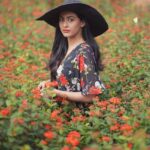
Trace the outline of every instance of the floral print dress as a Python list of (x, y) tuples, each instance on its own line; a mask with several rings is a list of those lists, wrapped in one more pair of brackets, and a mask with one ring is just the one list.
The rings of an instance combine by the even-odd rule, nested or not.
[[(98, 74), (95, 70), (95, 60), (94, 53), (91, 47), (85, 42), (76, 46), (70, 53), (63, 61), (60, 65), (57, 70), (57, 74), (56, 78), (58, 83), (58, 88), (59, 90), (75, 92), (81, 92), (81, 94), (86, 96), (89, 95), (93, 94), (96, 95), (101, 94), (104, 89), (105, 91), (105, 87), (101, 81)], [(84, 103), (76, 102), (77, 107), (81, 108), (86, 107), (86, 104)]]

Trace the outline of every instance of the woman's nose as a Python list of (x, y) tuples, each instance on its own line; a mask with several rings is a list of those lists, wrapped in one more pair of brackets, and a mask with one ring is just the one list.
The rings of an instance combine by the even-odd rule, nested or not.
[(69, 26), (68, 25), (67, 21), (64, 21), (63, 23), (63, 27)]

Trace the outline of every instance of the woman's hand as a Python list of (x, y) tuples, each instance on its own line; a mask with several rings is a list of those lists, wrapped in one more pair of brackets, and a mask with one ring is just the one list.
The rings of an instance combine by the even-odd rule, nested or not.
[(50, 80), (46, 80), (46, 81), (39, 82), (41, 83), (38, 85), (39, 90), (41, 91), (45, 89), (47, 81), (48, 83), (49, 81)]
[(44, 88), (46, 89), (41, 90), (41, 96), (44, 98), (52, 99), (56, 97), (55, 89), (48, 89)]

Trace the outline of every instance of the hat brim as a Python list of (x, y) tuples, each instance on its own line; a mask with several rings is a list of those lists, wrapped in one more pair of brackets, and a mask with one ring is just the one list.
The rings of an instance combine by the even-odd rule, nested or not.
[(91, 32), (93, 35), (95, 37), (102, 34), (108, 29), (108, 25), (106, 21), (102, 15), (94, 8), (88, 5), (81, 3), (70, 3), (72, 4), (68, 4), (62, 5), (48, 11), (44, 14), (38, 18), (35, 19), (38, 20), (43, 20), (49, 24), (55, 27), (58, 26), (58, 19), (60, 12), (67, 10), (74, 11), (76, 11), (83, 15), (86, 19), (87, 20), (90, 27)]

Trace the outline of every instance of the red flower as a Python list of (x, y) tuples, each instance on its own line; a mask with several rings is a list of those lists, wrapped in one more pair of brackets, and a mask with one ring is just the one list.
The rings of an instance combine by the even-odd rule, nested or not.
[(4, 43), (4, 41), (2, 40), (0, 40), (0, 44), (3, 45)]
[(108, 84), (105, 85), (105, 87), (108, 89), (112, 87)]
[(46, 145), (48, 144), (48, 142), (44, 140), (41, 140), (41, 144)]
[(14, 123), (20, 124), (20, 125), (24, 124), (24, 119), (22, 118), (15, 118), (14, 121)]
[(0, 59), (3, 59), (5, 57), (2, 55), (0, 55)]
[(107, 107), (108, 103), (109, 105), (108, 101), (101, 101), (96, 104), (100, 107)]
[(25, 108), (27, 107), (28, 103), (26, 99), (24, 100), (22, 100), (22, 107)]
[(8, 116), (10, 113), (10, 109), (9, 108), (5, 108), (1, 110), (0, 113), (3, 117)]
[(68, 146), (64, 146), (61, 150), (71, 150)]
[(21, 49), (25, 49), (31, 44), (28, 42), (26, 42), (21, 45)]
[(21, 91), (17, 91), (15, 94), (16, 97), (20, 97), (23, 96), (24, 93)]
[(64, 85), (68, 84), (68, 82), (65, 76), (62, 74), (59, 78), (60, 81), (63, 86), (66, 86)]
[(103, 141), (108, 142), (110, 141), (110, 137), (108, 136), (103, 136), (102, 139)]
[(36, 10), (32, 12), (32, 15), (35, 17), (37, 17), (41, 15), (43, 13), (41, 11), (36, 9)]
[(55, 110), (51, 113), (50, 118), (51, 119), (56, 120), (59, 125), (62, 124), (62, 119), (58, 114), (62, 111), (60, 110)]
[(79, 68), (80, 72), (83, 72), (84, 70), (84, 58), (81, 54), (81, 56), (79, 56)]
[(114, 104), (116, 105), (121, 103), (121, 99), (117, 97), (114, 97), (109, 100), (109, 101)]
[(98, 95), (96, 94), (101, 94), (102, 92), (102, 90), (101, 89), (94, 86), (92, 86), (91, 88), (90, 86), (89, 93), (91, 94)]
[(60, 110), (55, 110), (51, 113), (50, 118), (52, 119), (56, 119), (57, 118), (59, 113), (60, 113)]
[(132, 126), (131, 126), (127, 124), (123, 124), (125, 125), (121, 125), (120, 130), (125, 131), (131, 131), (132, 130)]
[(82, 116), (76, 116), (72, 118), (72, 122), (85, 121), (86, 117)]
[(134, 125), (135, 129), (136, 128), (140, 126), (140, 123), (139, 122), (135, 122)]
[(132, 143), (128, 143), (127, 145), (129, 149), (132, 149), (133, 145)]
[(44, 136), (49, 139), (52, 139), (54, 137), (54, 133), (52, 131), (48, 131), (44, 133)]
[(46, 123), (45, 128), (49, 130), (50, 129), (52, 128), (51, 125), (47, 124)]
[(120, 125), (118, 123), (110, 127), (111, 132), (112, 131), (116, 131), (119, 130)]
[(39, 88), (38, 87), (34, 89), (33, 88), (32, 93), (34, 98), (39, 99), (41, 98), (41, 93)]
[(36, 122), (34, 121), (32, 121), (31, 120), (30, 125), (35, 126), (36, 124)]
[(46, 82), (45, 86), (46, 88), (53, 87), (57, 87), (58, 86), (58, 82), (57, 81), (53, 81), (51, 82)]
[(67, 143), (73, 145), (71, 146), (75, 146), (79, 145), (80, 141), (79, 142), (80, 134), (80, 133), (76, 131), (72, 131), (67, 135), (66, 140)]
[(58, 96), (54, 99), (56, 99), (56, 101), (61, 101), (61, 102), (66, 100), (66, 98)]
[(21, 57), (17, 59), (19, 60), (18, 61), (21, 63), (25, 62), (25, 59)]

